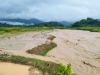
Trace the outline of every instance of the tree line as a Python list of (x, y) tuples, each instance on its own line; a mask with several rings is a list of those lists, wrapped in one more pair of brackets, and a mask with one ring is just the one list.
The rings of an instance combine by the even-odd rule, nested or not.
[(74, 23), (72, 26), (73, 27), (100, 27), (100, 21), (98, 19), (88, 18), (87, 19), (83, 19)]
[(34, 27), (52, 27), (50, 28), (57, 27), (64, 27), (64, 25), (58, 22), (43, 22), (45, 23), (35, 24)]
[(64, 27), (64, 25), (58, 22), (46, 22), (42, 23), (33, 25), (12, 25), (5, 23), (0, 23), (0, 27), (49, 27), (53, 28), (58, 27)]

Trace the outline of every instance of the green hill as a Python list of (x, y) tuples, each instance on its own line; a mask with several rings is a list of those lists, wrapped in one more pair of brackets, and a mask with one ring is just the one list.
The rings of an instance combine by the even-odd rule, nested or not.
[(73, 27), (100, 27), (100, 21), (96, 19), (90, 18), (86, 18), (88, 19), (83, 19), (74, 23), (72, 26)]

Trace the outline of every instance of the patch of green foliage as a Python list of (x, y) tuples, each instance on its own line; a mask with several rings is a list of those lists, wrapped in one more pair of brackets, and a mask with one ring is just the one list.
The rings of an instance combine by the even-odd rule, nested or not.
[(38, 46), (26, 51), (27, 53), (31, 54), (35, 54), (45, 56), (47, 53), (48, 52), (57, 46), (58, 45), (53, 42), (49, 42), (51, 43), (46, 43)]
[(74, 73), (73, 74), (71, 68), (71, 64), (67, 64), (69, 65), (66, 67), (64, 65), (60, 64), (59, 63), (60, 69), (59, 73), (58, 71), (56, 75), (78, 75)]
[(13, 35), (19, 34), (23, 32), (32, 31), (40, 31), (53, 30), (52, 28), (41, 28), (29, 27), (10, 27), (12, 28), (6, 27), (1, 27), (0, 30), (0, 37), (3, 37)]
[(34, 25), (34, 27), (44, 27), (57, 28), (64, 28), (64, 25), (58, 22), (55, 22), (51, 21), (53, 22), (48, 22), (37, 24)]

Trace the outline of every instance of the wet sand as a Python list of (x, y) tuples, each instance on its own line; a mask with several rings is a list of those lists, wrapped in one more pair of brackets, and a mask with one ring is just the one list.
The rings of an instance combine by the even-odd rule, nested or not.
[(29, 70), (28, 72), (29, 66), (21, 65), (17, 64), (9, 63), (0, 62), (0, 75), (29, 75)]

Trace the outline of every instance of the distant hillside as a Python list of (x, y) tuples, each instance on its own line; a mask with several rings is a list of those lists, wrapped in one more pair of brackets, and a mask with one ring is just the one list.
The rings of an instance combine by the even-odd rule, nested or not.
[(88, 18), (87, 19), (83, 19), (74, 23), (72, 26), (73, 27), (100, 27), (100, 21), (98, 19)]
[(73, 22), (61, 21), (60, 23), (66, 26), (70, 26), (74, 23)]
[[(5, 23), (1, 23), (0, 21), (0, 27), (23, 27), (23, 25), (13, 25)], [(26, 26), (25, 24), (24, 26)]]
[(0, 27), (44, 27), (57, 28), (62, 28), (66, 27), (62, 24), (58, 22), (46, 22), (42, 23), (33, 25), (12, 25), (5, 23), (0, 23)]
[(5, 23), (4, 23), (0, 23), (0, 27), (6, 27), (13, 26)]
[(96, 19), (99, 21), (100, 21), (100, 19)]
[(27, 24), (37, 24), (42, 23), (44, 22), (34, 18), (32, 19), (26, 20), (28, 19), (22, 19), (18, 18), (16, 19), (0, 19), (0, 21), (6, 21), (13, 22), (17, 22)]
[(64, 25), (58, 22), (43, 22), (45, 23), (35, 24), (34, 27), (64, 27)]

